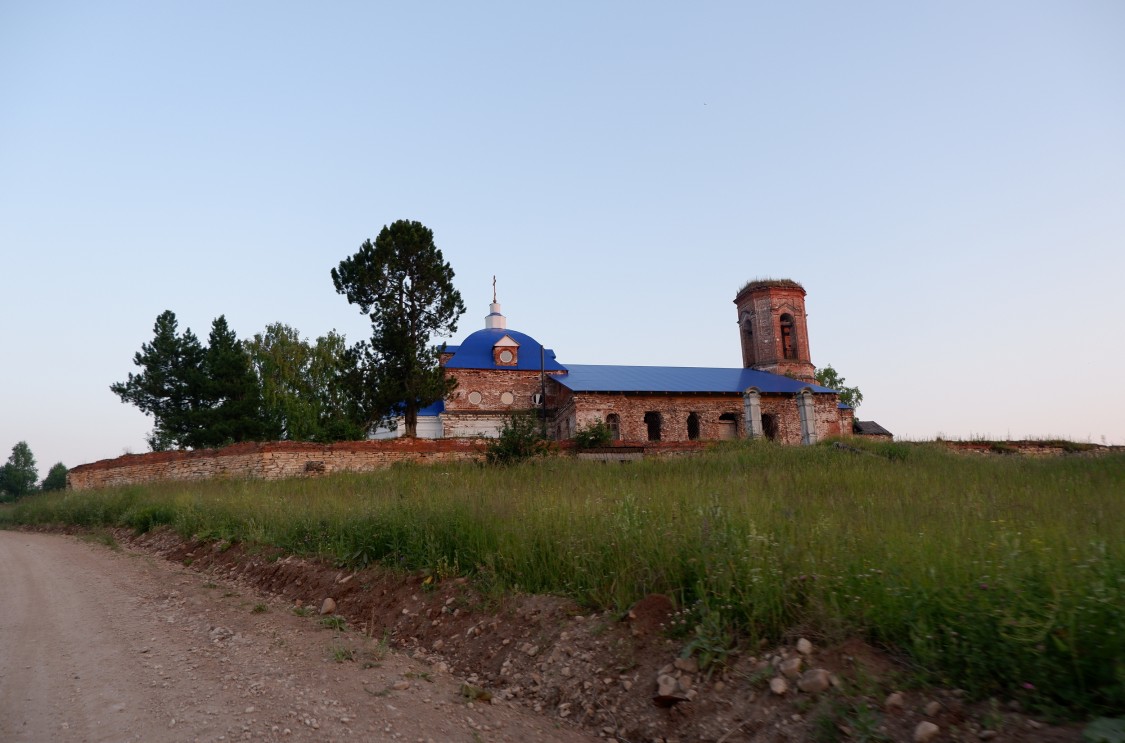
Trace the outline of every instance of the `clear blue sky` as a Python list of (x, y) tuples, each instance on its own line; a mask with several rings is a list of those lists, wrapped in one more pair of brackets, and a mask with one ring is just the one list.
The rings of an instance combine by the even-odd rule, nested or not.
[(214, 317), (224, 313), (241, 338), (280, 320), (313, 337), (335, 328), (355, 341), (368, 334), (366, 321), (333, 290), (329, 270), (390, 221), (415, 218), (433, 229), (468, 306), (456, 340), (483, 325), (495, 273), (508, 324), (548, 344), (563, 363), (739, 366), (733, 295), (746, 279), (794, 277), (806, 286), (813, 362), (833, 365), (866, 395), (859, 414), (909, 438), (1048, 435), (1125, 444), (1125, 398), (1116, 382), (1125, 366), (1125, 6), (1114, 0), (905, 3), (537, 3), (0, 2), (0, 461), (20, 439), (29, 442), (41, 470), (143, 451), (151, 421), (110, 394), (165, 308), (204, 338)]

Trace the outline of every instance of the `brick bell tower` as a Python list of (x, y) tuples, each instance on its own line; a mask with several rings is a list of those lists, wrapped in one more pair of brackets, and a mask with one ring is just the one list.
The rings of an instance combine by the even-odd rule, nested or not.
[(799, 283), (788, 279), (763, 279), (749, 282), (738, 293), (734, 301), (737, 308), (744, 367), (793, 377), (808, 382), (814, 382), (815, 367), (810, 358), (804, 299), (807, 293)]

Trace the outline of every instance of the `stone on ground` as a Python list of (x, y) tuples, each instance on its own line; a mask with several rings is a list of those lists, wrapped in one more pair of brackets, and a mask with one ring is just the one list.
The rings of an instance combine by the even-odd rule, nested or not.
[(912, 740), (916, 743), (927, 743), (935, 738), (941, 730), (935, 723), (927, 721), (923, 721), (916, 726)]

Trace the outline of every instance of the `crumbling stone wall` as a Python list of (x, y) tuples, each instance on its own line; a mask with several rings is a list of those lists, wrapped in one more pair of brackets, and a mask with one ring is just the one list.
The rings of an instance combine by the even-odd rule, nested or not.
[(381, 469), (399, 462), (417, 462), (434, 463), (471, 460), (483, 454), (484, 444), (479, 441), (460, 439), (400, 439), (348, 442), (326, 445), (303, 442), (280, 442), (239, 444), (219, 449), (132, 454), (75, 467), (68, 472), (68, 487), (76, 490), (177, 480), (200, 480), (221, 478), (265, 479), (269, 480), (314, 476), (344, 471), (359, 472)]
[[(327, 445), (302, 442), (280, 442), (239, 444), (220, 449), (133, 454), (74, 467), (68, 472), (68, 488), (78, 490), (172, 481), (194, 481), (218, 478), (265, 479), (270, 480), (319, 476), (337, 472), (362, 472), (386, 468), (396, 463), (409, 462), (433, 464), (476, 460), (483, 457), (487, 442), (480, 439), (398, 439), (349, 442)], [(708, 442), (648, 442), (642, 449), (644, 456), (681, 456), (703, 451)], [(561, 442), (555, 446), (560, 454), (574, 454), (573, 442)]]

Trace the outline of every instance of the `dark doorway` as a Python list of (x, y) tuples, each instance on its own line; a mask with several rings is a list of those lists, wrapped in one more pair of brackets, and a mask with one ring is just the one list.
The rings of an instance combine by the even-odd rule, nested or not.
[(644, 414), (644, 422), (647, 428), (647, 437), (649, 441), (661, 441), (661, 426), (662, 418), (660, 412), (650, 411)]
[(692, 411), (687, 418), (687, 431), (689, 440), (696, 440), (700, 438), (700, 419), (698, 414)]
[(763, 433), (766, 438), (770, 440), (776, 440), (778, 435), (778, 418), (776, 414), (762, 414), (762, 423)]

